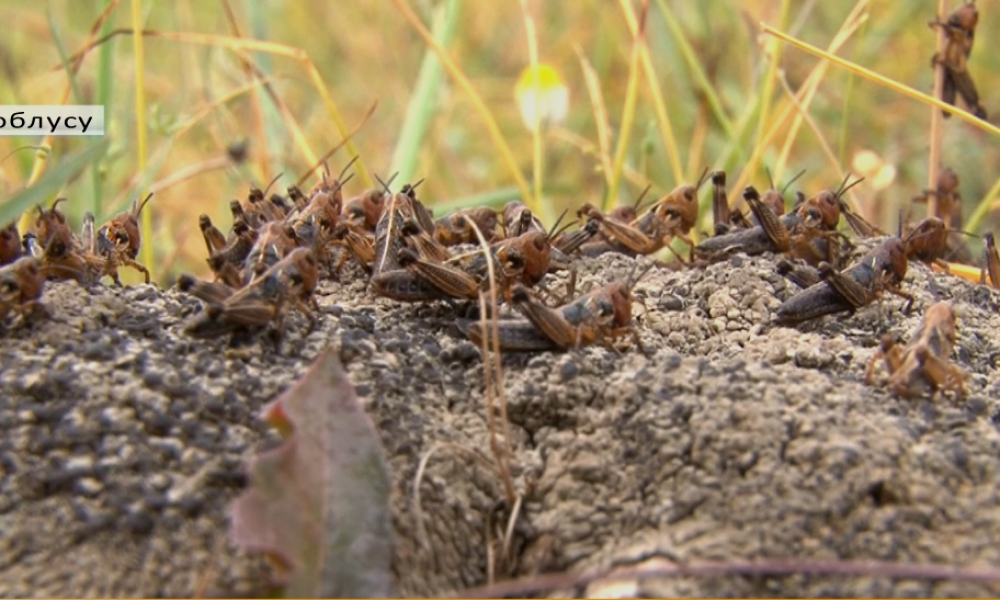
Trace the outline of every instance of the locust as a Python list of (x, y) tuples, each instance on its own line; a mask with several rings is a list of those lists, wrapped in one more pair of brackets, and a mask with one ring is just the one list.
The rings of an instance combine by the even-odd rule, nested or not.
[(21, 256), (21, 239), (16, 222), (12, 222), (0, 230), (0, 266), (12, 263)]
[(928, 391), (932, 393), (952, 391), (958, 399), (965, 395), (964, 375), (961, 369), (951, 362), (950, 358), (957, 339), (957, 320), (955, 312), (949, 303), (941, 301), (929, 307), (917, 329), (911, 334), (911, 341), (905, 348), (901, 348), (892, 337), (887, 335), (882, 338), (879, 349), (873, 357), (867, 369), (865, 380), (869, 386), (875, 382), (875, 370), (880, 359), (884, 361), (888, 376), (886, 385), (896, 396), (912, 398), (925, 396)]
[(848, 268), (838, 272), (827, 262), (820, 263), (817, 274), (821, 280), (790, 298), (780, 305), (776, 314), (778, 325), (793, 325), (816, 319), (823, 316), (844, 312), (852, 313), (872, 303), (886, 291), (907, 299), (904, 312), (908, 313), (914, 300), (912, 296), (899, 288), (908, 268), (905, 242), (897, 236), (890, 236)]
[[(499, 320), (495, 324), (499, 334), (499, 349), (513, 351), (568, 350), (600, 343), (616, 351), (611, 341), (629, 333), (638, 348), (645, 352), (632, 320), (633, 287), (654, 264), (650, 265), (635, 277), (635, 269), (625, 281), (613, 282), (558, 308), (549, 308), (535, 298), (526, 287), (518, 285), (512, 290), (512, 304), (525, 318)], [(481, 344), (485, 335), (490, 336), (495, 323), (469, 320), (460, 322), (459, 326), (474, 343)]]
[(230, 333), (258, 331), (272, 324), (276, 332), (281, 332), (285, 315), (289, 307), (295, 308), (309, 319), (311, 328), (315, 327), (316, 317), (313, 311), (318, 309), (313, 293), (319, 276), (317, 261), (309, 248), (297, 248), (268, 269), (247, 286), (237, 289), (215, 282), (202, 282), (185, 275), (178, 280), (179, 288), (201, 299), (205, 304), (205, 310), (185, 325), (185, 332), (195, 337), (209, 338)]
[(767, 252), (780, 252), (816, 265), (823, 260), (835, 264), (839, 262), (839, 243), (842, 236), (835, 230), (841, 214), (837, 194), (826, 190), (802, 202), (792, 213), (779, 216), (766, 204), (753, 186), (746, 186), (743, 195), (759, 225), (706, 239), (695, 248), (696, 255), (707, 260), (718, 260), (736, 252), (743, 252), (750, 256)]
[[(943, 29), (946, 37), (945, 47), (942, 53), (933, 55), (931, 63), (932, 67), (943, 66), (945, 72), (942, 90), (942, 101), (955, 106), (956, 95), (962, 97), (970, 112), (980, 119), (987, 120), (987, 113), (980, 103), (979, 94), (968, 68), (968, 60), (970, 56), (979, 15), (974, 2), (966, 2), (952, 13), (946, 22), (937, 20), (930, 23), (930, 27)], [(943, 110), (943, 116), (948, 119), (951, 115), (949, 111)]]
[(12, 263), (0, 268), (0, 325), (6, 323), (9, 314), (16, 313), (22, 322), (39, 312), (43, 314), (47, 312), (40, 302), (43, 293), (46, 276), (40, 260), (33, 256), (27, 255), (19, 258)]

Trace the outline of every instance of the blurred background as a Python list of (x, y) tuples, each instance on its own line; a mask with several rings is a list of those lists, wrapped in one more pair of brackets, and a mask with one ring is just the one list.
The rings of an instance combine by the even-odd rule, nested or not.
[[(178, 0), (173, 2), (86, 0), (1, 0), (0, 19), (8, 24), (0, 42), (0, 104), (59, 104), (71, 79), (70, 103), (107, 105), (109, 148), (64, 188), (65, 209), (74, 228), (86, 209), (107, 220), (153, 186), (153, 279), (167, 284), (183, 271), (207, 277), (206, 249), (198, 228), (198, 214), (207, 213), (225, 232), (231, 221), (227, 203), (281, 175), (274, 188), (281, 192), (310, 172), (311, 158), (321, 157), (343, 140), (331, 104), (341, 119), (364, 166), (345, 187), (348, 196), (362, 192), (375, 174), (384, 179), (402, 170), (393, 187), (423, 178), (419, 194), (439, 215), (457, 206), (488, 202), (498, 206), (535, 188), (534, 135), (522, 116), (526, 95), (517, 96), (519, 79), (531, 62), (527, 23), (534, 26), (538, 61), (547, 65), (544, 93), (565, 88), (569, 103), (554, 102), (540, 131), (542, 208), (549, 220), (564, 208), (612, 197), (621, 202), (634, 202), (648, 182), (660, 196), (682, 182), (695, 182), (705, 169), (726, 169), (732, 186), (789, 100), (782, 78), (796, 91), (820, 60), (761, 34), (758, 22), (769, 23), (811, 44), (827, 48), (853, 8), (853, 3), (810, 0), (650, 0), (645, 29), (653, 82), (637, 60), (633, 115), (626, 117), (634, 40), (627, 15), (641, 13), (636, 0), (541, 1), (362, 0)], [(791, 118), (781, 125), (747, 176), (759, 188), (769, 187), (764, 166), (781, 182), (806, 169), (794, 186), (809, 195), (839, 185), (847, 171), (867, 178), (854, 190), (864, 215), (894, 231), (898, 214), (928, 185), (930, 107), (831, 65), (807, 108), (812, 124), (803, 123), (789, 139)], [(877, 0), (865, 4), (866, 19), (836, 54), (921, 91), (932, 91), (936, 1), (904, 2)], [(990, 210), (1000, 162), (997, 138), (954, 117), (944, 122), (942, 164), (958, 171), (966, 217), (981, 203)], [(55, 138), (39, 162), (38, 137), (0, 138), (0, 204), (68, 155), (93, 141), (86, 138)], [(991, 46), (991, 36), (980, 33), (968, 64), (988, 113), (999, 115), (1000, 55)], [(471, 93), (437, 60), (406, 11), (432, 33), (476, 94)], [(144, 36), (140, 103), (134, 40), (127, 32), (136, 17), (146, 31), (184, 33), (179, 37)], [(108, 15), (94, 37), (112, 36), (87, 53), (74, 76), (68, 67), (104, 11)], [(998, 30), (1000, 1), (978, 0), (980, 32)], [(227, 41), (239, 37), (268, 41), (283, 53), (235, 52)], [(621, 184), (610, 195), (608, 170), (623, 139)], [(600, 125), (585, 74), (592, 68), (603, 105), (605, 128)], [(328, 162), (337, 174), (352, 156), (342, 147)], [(987, 209), (976, 233), (996, 227), (996, 217)], [(145, 149), (139, 142), (139, 118), (145, 120)], [(667, 133), (657, 100), (662, 100), (672, 138)], [(926, 209), (916, 205), (912, 216), (923, 217)], [(126, 282), (139, 276), (125, 269)], [(509, 161), (497, 141), (509, 148)]]

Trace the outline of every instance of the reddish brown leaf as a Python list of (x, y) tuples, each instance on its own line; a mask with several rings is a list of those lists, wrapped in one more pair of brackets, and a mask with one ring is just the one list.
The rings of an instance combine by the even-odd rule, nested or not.
[(233, 504), (232, 531), (237, 544), (267, 553), (284, 566), (285, 597), (385, 597), (391, 595), (392, 534), (389, 510), (390, 478), (377, 432), (360, 404), (333, 350), (323, 352), (301, 380), (265, 408), (262, 417), (285, 431), (290, 425), (291, 433), (280, 447), (260, 454), (250, 465), (250, 488)]

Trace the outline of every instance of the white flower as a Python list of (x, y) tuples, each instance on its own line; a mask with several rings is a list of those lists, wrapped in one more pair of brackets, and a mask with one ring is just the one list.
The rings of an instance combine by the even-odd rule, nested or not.
[(522, 72), (515, 89), (515, 94), (525, 126), (534, 133), (539, 124), (543, 127), (552, 124), (561, 124), (566, 118), (569, 107), (569, 90), (559, 74), (552, 66), (540, 62), (534, 69), (529, 66)]

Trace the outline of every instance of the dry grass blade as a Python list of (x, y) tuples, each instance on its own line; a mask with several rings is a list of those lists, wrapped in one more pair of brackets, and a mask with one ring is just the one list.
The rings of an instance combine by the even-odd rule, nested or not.
[[(47, 163), (52, 143), (52, 135), (46, 135), (40, 145), (47, 150), (43, 152), (37, 152), (26, 187), (32, 186), (42, 174)], [(105, 23), (121, 0), (110, 0), (91, 28), (86, 43), (90, 44), (94, 42)], [(72, 89), (72, 80), (68, 77), (60, 102), (62, 106), (68, 102)], [(83, 56), (75, 58), (69, 58), (71, 71), (74, 75), (79, 71)], [(27, 231), (30, 227), (30, 215), (23, 215), (18, 227), (22, 231)], [(57, 65), (55, 69), (61, 69), (63, 65)]]
[[(298, 61), (309, 76), (314, 87), (320, 95), (342, 138), (348, 137), (346, 126), (335, 103), (327, 90), (327, 86), (307, 53), (301, 49), (277, 43), (251, 39), (220, 35), (183, 32), (165, 32), (149, 30), (142, 30), (141, 35), (193, 44), (227, 48), (239, 54), (253, 69), (258, 78), (265, 79), (264, 75), (246, 52), (255, 51), (287, 57)], [(294, 118), (278, 94), (270, 86), (265, 86), (291, 130), (297, 145), (309, 164), (315, 163), (316, 156), (309, 148)], [(130, 28), (121, 28), (112, 31), (98, 39), (89, 43), (70, 57), (71, 60), (80, 60), (94, 48), (119, 35), (132, 35), (135, 30)], [(358, 172), (364, 184), (369, 187), (373, 186), (373, 181), (362, 161), (358, 160)], [(358, 153), (353, 143), (349, 142), (345, 145), (352, 158), (358, 157)]]
[(890, 79), (859, 65), (797, 39), (762, 22), (760, 25), (765, 32), (778, 38), (802, 50), (831, 62), (879, 84), (918, 101), (948, 112), (958, 117), (976, 127), (994, 135), (1000, 137), (1000, 128), (964, 110), (923, 93), (915, 89)]
[[(254, 94), (251, 99), (254, 123), (254, 128), (258, 142), (255, 154), (257, 154), (259, 173), (267, 173), (269, 164), (268, 156), (269, 152), (266, 135), (264, 114), (261, 99), (258, 94)], [(231, 33), (237, 38), (243, 38), (235, 13), (229, 0), (223, 0), (222, 5)], [(256, 78), (249, 65), (243, 64), (244, 77), (250, 85)]]
[[(778, 132), (794, 111), (794, 107), (787, 103), (785, 107), (775, 119), (770, 128), (760, 139), (754, 149), (746, 165), (730, 189), (732, 190), (729, 201), (731, 206), (741, 199), (742, 189), (746, 186), (750, 174), (754, 172), (762, 156)], [(860, 10), (869, 0), (860, 0), (857, 5), (830, 44), (829, 49), (832, 52), (840, 48), (867, 18)], [(824, 61), (815, 66), (803, 84), (800, 93), (802, 97), (819, 84), (825, 74), (828, 64)]]
[[(774, 176), (780, 180), (784, 170), (787, 165), (793, 144), (797, 138), (803, 121), (803, 115), (807, 113), (810, 106), (816, 95), (822, 76), (813, 81), (811, 86), (804, 85), (802, 89), (803, 96), (800, 102), (803, 109), (798, 111), (789, 129), (775, 165)], [(857, 19), (867, 7), (868, 0), (863, 0), (856, 5), (845, 21), (845, 24)], [(825, 74), (826, 63), (822, 63)]]
[[(485, 333), (487, 325), (492, 325), (489, 335), (483, 335), (483, 348), (484, 370), (487, 404), (487, 419), (490, 436), (490, 446), (497, 464), (505, 491), (508, 506), (513, 506), (518, 495), (514, 486), (511, 470), (511, 439), (507, 414), (502, 371), (502, 354), (499, 339), (499, 318), (487, 319), (487, 314), (491, 314), (498, 318), (499, 308), (497, 293), (497, 280), (491, 251), (488, 243), (479, 228), (473, 220), (469, 219), (468, 223), (476, 236), (487, 265), (489, 281), (489, 297), (492, 314), (486, 311), (485, 296), (481, 293), (479, 298), (481, 321)], [(503, 430), (504, 443), (503, 448), (498, 440), (494, 405), (494, 395), (499, 405)], [(490, 353), (489, 342), (493, 342), (494, 350)], [(491, 368), (495, 373), (495, 383), (491, 377)], [(492, 355), (493, 361), (492, 368), (489, 360)]]
[[(143, 36), (133, 36), (133, 42), (135, 78), (135, 110), (138, 168), (138, 172), (145, 173), (147, 164), (148, 155), (147, 122), (146, 124), (147, 108), (145, 98), (145, 74)], [(133, 30), (140, 30), (142, 25), (142, 0), (132, 0), (131, 10)], [(142, 237), (148, 240), (152, 239), (152, 211), (146, 211), (141, 217), (140, 228)], [(141, 247), (142, 259), (145, 264), (153, 264), (154, 260), (153, 252), (154, 248), (153, 244), (147, 243)], [(141, 194), (142, 190), (136, 190)]]
[[(824, 154), (834, 170), (839, 173), (844, 170), (833, 150), (819, 126), (811, 116), (807, 112), (808, 109), (802, 105), (796, 97), (794, 92), (790, 87), (784, 73), (779, 73), (778, 78), (790, 101), (797, 111), (799, 116), (809, 127), (815, 135)], [(846, 191), (852, 199), (855, 206), (859, 206), (860, 202), (851, 185)]]

